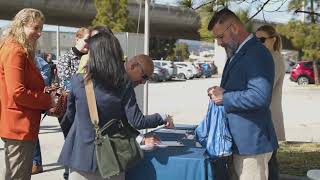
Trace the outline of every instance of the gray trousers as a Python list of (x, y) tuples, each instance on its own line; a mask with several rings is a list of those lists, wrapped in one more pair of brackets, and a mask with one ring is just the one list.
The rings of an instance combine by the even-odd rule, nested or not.
[(125, 180), (125, 173), (122, 173), (116, 176), (114, 176), (108, 179), (108, 178), (103, 179), (99, 173), (90, 173), (82, 171), (74, 170), (75, 169), (70, 169), (69, 180)]
[(255, 155), (241, 155), (233, 154), (233, 171), (231, 178), (233, 180), (268, 180), (268, 173), (269, 175), (268, 168), (268, 163), (272, 155), (272, 151), (268, 153), (261, 154)]
[(31, 141), (24, 141), (14, 140), (3, 138), (1, 139), (4, 141), (5, 163), (5, 171), (2, 175), (2, 180), (31, 180), (32, 163), (35, 146), (35, 142)]

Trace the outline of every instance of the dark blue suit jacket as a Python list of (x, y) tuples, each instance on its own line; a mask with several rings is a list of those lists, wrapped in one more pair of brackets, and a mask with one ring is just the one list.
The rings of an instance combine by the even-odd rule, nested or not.
[[(95, 172), (97, 168), (94, 140), (95, 138), (95, 133), (94, 128), (90, 119), (83, 79), (82, 75), (75, 75), (71, 82), (71, 91), (68, 97), (67, 119), (71, 121), (72, 126), (67, 136), (61, 153), (58, 161), (59, 163), (74, 169), (89, 172)], [(132, 84), (129, 83), (117, 92), (112, 91), (105, 88), (100, 84), (93, 81), (99, 117), (99, 126), (101, 127), (112, 119), (127, 119), (132, 126), (138, 129), (156, 127), (163, 124), (163, 120), (159, 114), (156, 114), (144, 116), (140, 110), (136, 101), (135, 93)]]
[(225, 66), (220, 86), (226, 90), (223, 97), (223, 102), (229, 123), (230, 131), (234, 141), (234, 153), (242, 155), (254, 155), (274, 151), (278, 146), (277, 140), (271, 117), (271, 113), (269, 108), (271, 101), (274, 76), (274, 66), (272, 57), (268, 50), (258, 41), (256, 37), (253, 37), (242, 46), (238, 53), (236, 53), (232, 61)]

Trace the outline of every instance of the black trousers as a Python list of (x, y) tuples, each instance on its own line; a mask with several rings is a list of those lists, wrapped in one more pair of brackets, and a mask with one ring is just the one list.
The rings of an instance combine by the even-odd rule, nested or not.
[[(66, 138), (70, 129), (72, 125), (72, 124), (68, 119), (67, 115), (65, 113), (64, 116), (62, 118), (58, 118), (59, 123), (63, 133), (64, 137), (65, 138)], [(63, 174), (64, 179), (67, 180), (68, 180), (69, 174), (69, 168), (65, 166), (65, 172)]]
[(66, 114), (64, 114), (64, 116), (60, 118), (58, 118), (59, 123), (63, 133), (64, 137), (66, 138), (69, 131), (72, 125), (72, 124), (69, 120)]
[(269, 173), (268, 180), (279, 180), (280, 178), (279, 165), (277, 159), (277, 150), (274, 150), (270, 160), (269, 161), (268, 165), (269, 171)]

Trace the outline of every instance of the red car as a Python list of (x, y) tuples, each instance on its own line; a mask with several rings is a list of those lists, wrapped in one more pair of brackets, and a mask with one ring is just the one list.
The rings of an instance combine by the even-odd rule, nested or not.
[[(301, 62), (297, 62), (297, 64), (293, 66), (293, 67), (290, 74), (290, 80), (291, 80), (298, 83), (300, 85), (305, 85), (309, 84), (314, 83), (314, 77), (313, 66), (313, 62), (309, 61), (299, 61)], [(319, 77), (320, 75), (320, 62), (317, 63)]]

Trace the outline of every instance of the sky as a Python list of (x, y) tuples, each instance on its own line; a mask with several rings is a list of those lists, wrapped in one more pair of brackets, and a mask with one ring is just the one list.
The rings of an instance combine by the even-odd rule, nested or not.
[[(293, 13), (289, 13), (286, 11), (288, 3), (288, 0), (271, 0), (268, 6), (265, 7), (265, 10), (270, 11), (274, 11), (276, 8), (281, 6), (282, 2), (285, 2), (282, 7), (279, 11), (284, 11), (282, 12), (265, 12), (263, 15), (261, 12), (254, 18), (257, 19), (264, 20), (273, 22), (284, 23), (288, 22), (293, 16)], [(257, 13), (257, 7), (251, 6), (250, 7), (248, 3), (244, 2), (240, 4), (232, 3), (230, 9), (236, 11), (240, 9), (249, 9), (249, 15), (252, 16), (256, 11)], [(177, 5), (177, 0), (155, 0), (155, 2), (160, 4)], [(74, 32), (78, 29), (77, 28), (73, 28), (60, 26), (60, 31), (65, 32)], [(57, 27), (52, 25), (45, 25), (43, 30), (46, 31), (56, 31)], [(4, 27), (8, 25), (10, 21), (0, 20), (0, 28)], [(195, 0), (196, 4), (196, 6), (206, 0)], [(263, 3), (265, 0), (261, 2), (263, 0), (246, 0), (249, 1), (254, 1)]]
[[(293, 16), (293, 14), (293, 13), (285, 11), (287, 10), (288, 2), (291, 0), (271, 0), (265, 7), (266, 12), (263, 15), (261, 12), (254, 18), (257, 19), (264, 20), (273, 22), (284, 23), (288, 22)], [(255, 1), (255, 4), (262, 4), (267, 0), (245, 0), (247, 1), (240, 4), (232, 3), (230, 9), (234, 11), (236, 11), (240, 9), (249, 9), (249, 15), (251, 16), (257, 12), (257, 6), (253, 6), (248, 3), (246, 2), (249, 2)], [(177, 0), (154, 0), (158, 3), (163, 4), (177, 5)], [(196, 5), (194, 6), (197, 6), (207, 0), (194, 0), (194, 1)], [(277, 11), (282, 11), (280, 12), (271, 12), (277, 9), (278, 7), (282, 7)], [(294, 17), (298, 17), (296, 16), (294, 16)]]

